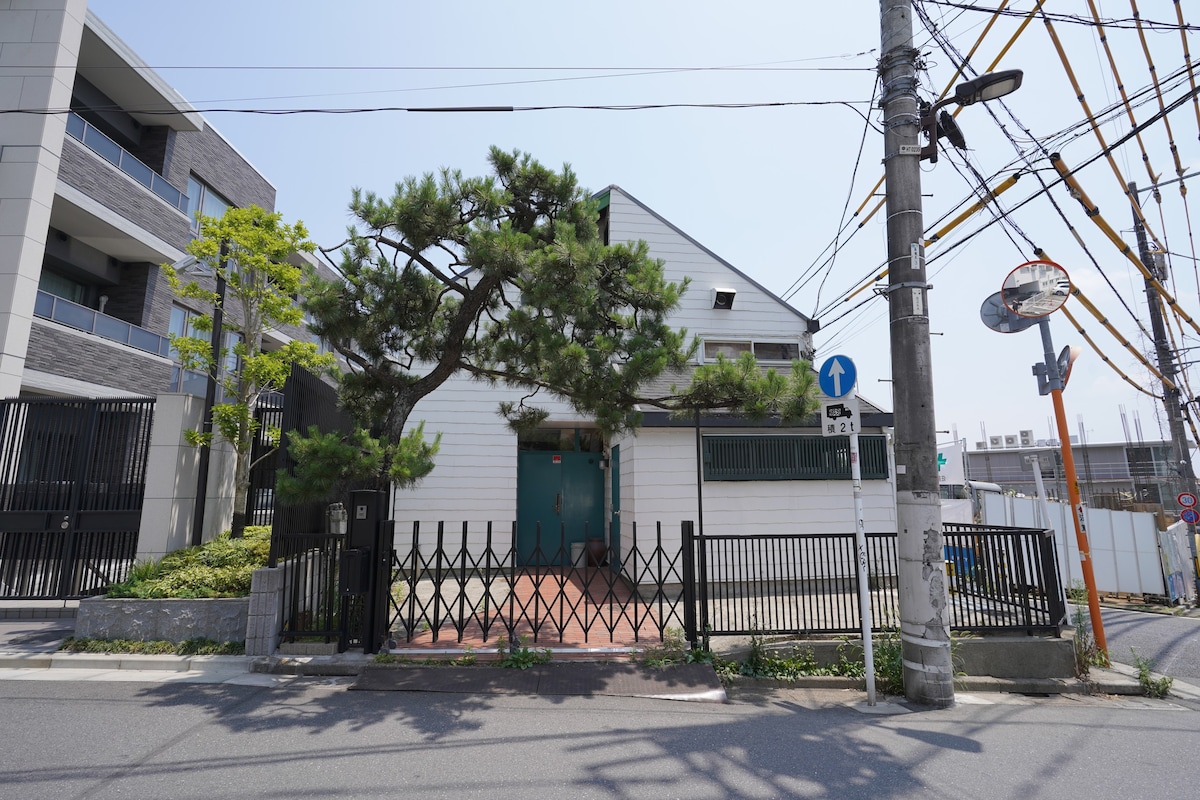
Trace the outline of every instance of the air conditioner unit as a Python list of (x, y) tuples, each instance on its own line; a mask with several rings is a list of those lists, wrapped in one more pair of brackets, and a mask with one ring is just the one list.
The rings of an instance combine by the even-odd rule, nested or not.
[(997, 449), (1001, 449), (1004, 445), (1004, 441), (1002, 436), (989, 436), (989, 444), (990, 448)]
[(975, 443), (975, 450), (979, 451), (980, 450), (984, 450), (988, 449), (988, 443), (984, 441), (980, 441)]
[(1024, 447), (1033, 446), (1035, 442), (1033, 430), (1023, 430), (1019, 432), (1020, 441), (1020, 445)]
[(1017, 447), (1019, 443), (1018, 436), (1014, 435), (1004, 435), (1004, 445), (1006, 448), (1011, 447)]

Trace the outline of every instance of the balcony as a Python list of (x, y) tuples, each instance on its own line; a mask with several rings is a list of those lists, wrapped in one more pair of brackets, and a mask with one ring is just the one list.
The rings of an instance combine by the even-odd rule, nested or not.
[(188, 197), (164, 178), (74, 112), (68, 114), (67, 125), (67, 133), (102, 158), (115, 166), (127, 175), (185, 214), (187, 213)]
[(165, 357), (170, 356), (170, 342), (168, 338), (42, 291), (38, 291), (35, 302), (34, 316), (54, 321), (72, 328), (79, 330), (150, 353)]

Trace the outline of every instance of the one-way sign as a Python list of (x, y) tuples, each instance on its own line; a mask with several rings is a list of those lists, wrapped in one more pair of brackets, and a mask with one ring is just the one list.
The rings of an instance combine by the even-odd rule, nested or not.
[(854, 388), (856, 381), (856, 367), (851, 359), (843, 355), (835, 355), (826, 360), (822, 365), (818, 373), (819, 387), (824, 394), (833, 398), (840, 398), (849, 394)]

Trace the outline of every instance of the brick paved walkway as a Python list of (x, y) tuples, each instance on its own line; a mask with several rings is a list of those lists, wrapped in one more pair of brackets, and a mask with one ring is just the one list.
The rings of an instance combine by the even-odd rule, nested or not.
[[(494, 648), (498, 637), (506, 634), (506, 617), (513, 619), (515, 634), (528, 646), (562, 648), (627, 648), (660, 642), (658, 610), (637, 598), (628, 583), (605, 568), (552, 567), (522, 570), (511, 585), (508, 575), (498, 576), (487, 586), (479, 577), (463, 581), (448, 579), (442, 587), (442, 598), (436, 598), (432, 581), (417, 586), (418, 632), (410, 642), (405, 640), (402, 624), (393, 633), (397, 645), (392, 652), (473, 648)], [(465, 616), (461, 639), (453, 620), (460, 613)], [(431, 626), (433, 617), (440, 617), (443, 623), (434, 630)]]

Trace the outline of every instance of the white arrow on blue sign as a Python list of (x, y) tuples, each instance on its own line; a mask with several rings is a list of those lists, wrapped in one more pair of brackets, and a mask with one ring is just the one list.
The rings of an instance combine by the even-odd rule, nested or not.
[(856, 384), (856, 367), (851, 359), (843, 355), (835, 355), (827, 359), (822, 365), (818, 373), (819, 387), (824, 394), (832, 398), (840, 398), (850, 393)]

